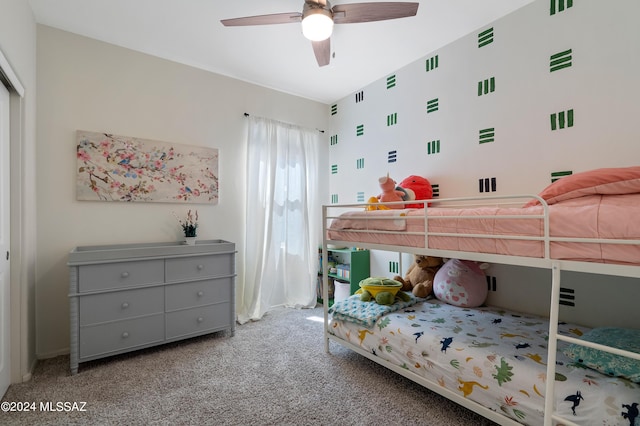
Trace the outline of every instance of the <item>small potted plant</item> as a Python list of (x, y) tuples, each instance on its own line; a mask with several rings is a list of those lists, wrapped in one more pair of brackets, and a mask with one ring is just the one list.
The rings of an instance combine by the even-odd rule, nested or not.
[(186, 220), (183, 221), (174, 214), (179, 223), (182, 227), (185, 238), (186, 243), (190, 245), (194, 245), (196, 240), (198, 224), (198, 213), (196, 210), (194, 216), (191, 210), (188, 210)]

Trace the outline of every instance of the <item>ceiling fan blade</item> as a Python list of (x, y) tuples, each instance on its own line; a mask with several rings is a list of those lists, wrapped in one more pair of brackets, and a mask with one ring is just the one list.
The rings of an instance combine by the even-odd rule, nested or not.
[(380, 2), (378, 3), (358, 3), (337, 5), (332, 8), (335, 24), (368, 22), (386, 20), (408, 17), (416, 15), (419, 3), (413, 2)]
[(300, 22), (303, 14), (299, 12), (292, 12), (290, 13), (284, 13), (261, 15), (237, 18), (227, 19), (221, 20), (221, 23), (225, 26), (240, 26), (263, 25), (280, 24)]
[(312, 45), (317, 62), (320, 67), (328, 65), (330, 61), (330, 37), (325, 40), (321, 41), (312, 41)]

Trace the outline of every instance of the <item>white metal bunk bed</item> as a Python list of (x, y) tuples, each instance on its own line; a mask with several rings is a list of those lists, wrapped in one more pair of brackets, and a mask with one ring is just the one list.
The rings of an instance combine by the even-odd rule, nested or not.
[[(620, 264), (553, 258), (554, 244), (588, 244), (623, 247), (635, 250), (640, 250), (640, 239), (554, 237), (551, 231), (550, 206), (540, 196), (527, 195), (510, 197), (487, 196), (476, 198), (429, 200), (424, 202), (426, 207), (415, 220), (421, 221), (422, 230), (413, 231), (401, 230), (374, 230), (367, 223), (372, 220), (408, 221), (409, 213), (398, 210), (387, 210), (387, 218), (380, 219), (381, 214), (364, 210), (371, 204), (323, 205), (323, 271), (327, 271), (328, 245), (357, 247), (402, 253), (425, 254), (446, 258), (456, 258), (489, 263), (551, 269), (552, 285), (550, 302), (546, 377), (555, 377), (558, 342), (564, 341), (639, 360), (640, 354), (588, 342), (558, 333), (561, 278), (562, 271), (573, 271), (636, 278), (640, 278), (640, 259), (634, 252), (631, 256), (637, 260), (637, 264), (628, 263)], [(334, 341), (462, 405), (499, 424), (520, 424), (515, 421), (479, 404), (393, 363), (387, 362), (376, 355), (329, 332), (328, 277), (323, 273), (324, 327), (325, 349), (329, 353), (329, 341)], [(479, 233), (472, 231), (443, 232), (434, 223), (446, 219), (495, 222), (502, 220), (533, 221), (540, 225), (540, 235), (516, 235), (492, 234), (490, 230)], [(523, 241), (541, 246), (542, 253), (530, 256), (443, 249), (431, 243), (439, 238), (451, 238), (467, 241), (482, 240), (481, 246), (489, 240), (510, 241)], [(518, 212), (514, 216), (509, 209), (498, 216), (493, 214), (473, 213), (469, 216), (456, 212), (452, 214), (450, 208), (461, 209), (463, 213), (472, 211), (468, 209), (470, 203), (495, 206), (504, 203), (521, 206), (527, 200), (537, 200), (540, 206), (537, 210)], [(554, 393), (555, 380), (547, 380), (544, 404), (544, 425), (551, 425), (557, 422), (572, 425), (571, 419), (563, 418), (554, 413)], [(331, 231), (331, 224), (347, 211), (366, 223), (359, 229)], [(381, 243), (388, 235), (401, 235), (415, 238), (410, 242)], [(447, 210), (439, 217), (430, 213), (438, 210), (437, 206), (446, 206)]]

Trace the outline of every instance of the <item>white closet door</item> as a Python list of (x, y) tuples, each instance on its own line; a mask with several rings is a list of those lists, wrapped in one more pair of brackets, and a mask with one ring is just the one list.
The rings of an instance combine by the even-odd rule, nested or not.
[(9, 265), (10, 229), (10, 172), (9, 151), (10, 143), (9, 120), (9, 107), (10, 101), (9, 94), (5, 86), (0, 83), (0, 398), (4, 395), (10, 383), (10, 373), (11, 369), (10, 360), (10, 270)]

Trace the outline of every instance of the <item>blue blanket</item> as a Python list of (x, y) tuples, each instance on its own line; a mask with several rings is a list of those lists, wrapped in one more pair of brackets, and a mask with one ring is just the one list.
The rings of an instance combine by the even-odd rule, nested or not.
[(336, 302), (333, 306), (329, 308), (329, 312), (335, 319), (353, 322), (368, 327), (372, 327), (379, 318), (384, 315), (389, 313), (394, 312), (412, 305), (423, 299), (416, 298), (412, 293), (405, 293), (410, 296), (410, 300), (406, 302), (397, 297), (392, 305), (380, 305), (374, 301), (366, 302), (361, 301), (359, 295), (353, 295), (346, 299)]

